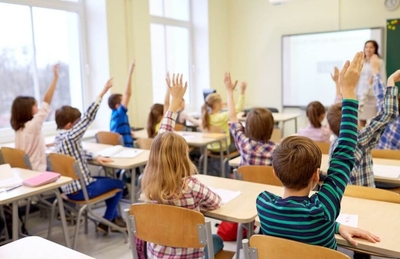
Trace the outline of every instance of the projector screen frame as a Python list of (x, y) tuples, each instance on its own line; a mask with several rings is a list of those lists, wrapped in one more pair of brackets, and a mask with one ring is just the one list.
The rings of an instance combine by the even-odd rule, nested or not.
[[(382, 58), (385, 62), (386, 54), (386, 48), (382, 48), (385, 46), (384, 38), (385, 39), (384, 35), (385, 31), (384, 27), (366, 27), (362, 28), (350, 29), (341, 30), (321, 31), (317, 32), (301, 33), (291, 34), (287, 34), (281, 35), (281, 96), (282, 108), (297, 108), (303, 110), (305, 110), (307, 106), (301, 105), (285, 105), (284, 102), (284, 96), (283, 75), (284, 68), (283, 57), (283, 51), (284, 37), (293, 36), (311, 35), (314, 34), (331, 33), (335, 32), (356, 31), (369, 29), (371, 30), (376, 29), (380, 29), (381, 31), (381, 45), (379, 46), (379, 50), (378, 54), (380, 54), (380, 58)], [(326, 109), (327, 108), (330, 107), (324, 105)]]

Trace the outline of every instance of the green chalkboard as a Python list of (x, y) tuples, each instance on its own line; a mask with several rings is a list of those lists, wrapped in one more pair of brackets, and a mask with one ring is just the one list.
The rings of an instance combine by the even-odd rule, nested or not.
[[(400, 18), (398, 19), (391, 19), (387, 20), (386, 54), (386, 66), (387, 76), (391, 75), (396, 70), (400, 69)], [(400, 90), (400, 83), (396, 83), (397, 87), (399, 87), (399, 92)]]

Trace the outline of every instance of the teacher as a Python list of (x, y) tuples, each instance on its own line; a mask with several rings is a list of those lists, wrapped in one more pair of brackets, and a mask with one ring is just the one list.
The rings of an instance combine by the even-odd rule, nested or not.
[[(357, 98), (360, 104), (359, 111), (359, 127), (365, 127), (367, 120), (369, 120), (377, 115), (377, 111), (376, 100), (373, 89), (372, 84), (372, 70), (370, 62), (371, 57), (375, 54), (379, 56), (378, 51), (379, 47), (377, 42), (374, 40), (369, 40), (365, 42), (364, 49), (364, 62), (357, 88)], [(384, 62), (381, 58), (380, 60), (380, 76), (382, 81), (385, 82), (386, 80), (386, 74)]]

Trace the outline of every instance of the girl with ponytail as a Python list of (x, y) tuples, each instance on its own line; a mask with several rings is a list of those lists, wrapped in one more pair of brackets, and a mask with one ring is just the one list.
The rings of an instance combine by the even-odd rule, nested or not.
[(306, 114), (308, 118), (309, 122), (308, 126), (299, 130), (298, 133), (299, 136), (304, 136), (318, 142), (329, 142), (331, 133), (330, 129), (326, 126), (321, 125), (323, 120), (324, 120), (326, 112), (325, 108), (318, 100), (313, 102), (309, 103), (306, 110)]

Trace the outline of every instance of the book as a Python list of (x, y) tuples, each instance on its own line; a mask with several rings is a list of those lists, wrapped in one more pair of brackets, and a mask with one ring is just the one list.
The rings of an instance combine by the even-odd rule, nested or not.
[(120, 145), (115, 145), (117, 146), (113, 146), (100, 151), (96, 154), (104, 157), (115, 158), (133, 158), (137, 156), (143, 152), (143, 150), (136, 149), (130, 148), (126, 148)]
[(22, 183), (22, 179), (14, 174), (14, 173), (10, 165), (8, 164), (2, 164), (4, 165), (0, 165), (0, 188), (7, 188), (19, 185)]
[(239, 191), (232, 191), (224, 189), (217, 189), (210, 187), (209, 188), (209, 189), (220, 196), (222, 200), (222, 205), (224, 205), (226, 204), (240, 195), (242, 193)]
[(397, 179), (400, 178), (400, 166), (393, 166), (387, 165), (373, 164), (373, 171), (375, 176), (377, 176), (391, 178)]

